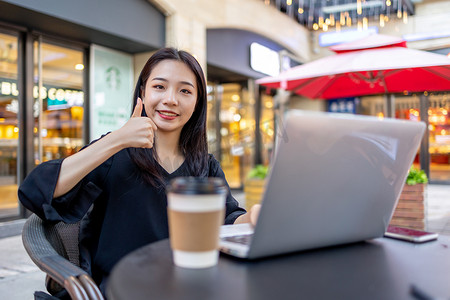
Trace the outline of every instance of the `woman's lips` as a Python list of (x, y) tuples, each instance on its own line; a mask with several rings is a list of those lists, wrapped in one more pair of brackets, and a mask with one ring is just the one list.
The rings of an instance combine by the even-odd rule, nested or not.
[(176, 118), (179, 115), (175, 113), (170, 111), (157, 111), (160, 117), (167, 120), (172, 120)]

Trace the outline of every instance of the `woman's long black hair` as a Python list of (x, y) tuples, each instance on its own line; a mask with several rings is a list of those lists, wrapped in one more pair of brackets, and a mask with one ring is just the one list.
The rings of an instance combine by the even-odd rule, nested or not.
[[(158, 63), (167, 59), (179, 61), (185, 64), (194, 73), (197, 83), (197, 102), (192, 116), (182, 129), (179, 142), (180, 151), (185, 157), (186, 163), (189, 171), (189, 175), (194, 176), (204, 177), (208, 175), (208, 155), (206, 131), (206, 121), (207, 103), (206, 82), (203, 71), (199, 63), (192, 55), (185, 51), (172, 48), (162, 48), (153, 54), (149, 59), (143, 68), (140, 74), (134, 91), (132, 112), (136, 104), (139, 96), (142, 100), (141, 91), (145, 90), (146, 84), (151, 72)], [(138, 167), (144, 180), (155, 187), (164, 187), (165, 183), (162, 177), (161, 168), (158, 163), (157, 153), (153, 148), (149, 149), (141, 148), (129, 148), (131, 159)], [(142, 116), (146, 116), (144, 108)]]

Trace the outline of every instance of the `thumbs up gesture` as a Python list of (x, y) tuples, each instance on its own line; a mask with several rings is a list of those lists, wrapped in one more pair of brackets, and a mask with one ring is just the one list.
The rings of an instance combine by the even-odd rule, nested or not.
[(143, 104), (142, 99), (138, 98), (137, 102), (132, 115), (130, 119), (119, 129), (117, 131), (124, 147), (125, 148), (131, 147), (140, 148), (152, 148), (154, 141), (154, 134), (157, 128), (153, 121), (148, 117), (142, 117)]

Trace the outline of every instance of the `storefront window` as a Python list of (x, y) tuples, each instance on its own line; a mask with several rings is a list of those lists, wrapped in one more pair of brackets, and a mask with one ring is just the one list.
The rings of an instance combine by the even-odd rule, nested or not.
[(252, 166), (254, 157), (255, 141), (255, 118), (254, 114), (255, 106), (255, 101), (246, 88), (239, 84), (232, 83), (228, 84), (209, 84), (208, 89), (208, 132), (209, 152), (214, 153), (220, 162), (229, 184), (231, 188), (241, 188), (246, 174)]
[[(84, 102), (83, 83), (83, 52), (43, 42), (36, 41), (34, 46), (35, 64), (35, 82), (34, 93), (35, 103), (34, 107), (35, 125), (34, 131), (35, 137), (35, 164), (53, 159), (63, 158), (72, 154), (79, 150), (83, 144), (83, 106)], [(42, 113), (40, 116), (40, 105), (42, 105)], [(39, 96), (42, 101), (38, 100)]]
[[(275, 122), (273, 97), (269, 95), (263, 94), (261, 96), (261, 111), (260, 126), (261, 140), (262, 152), (261, 150), (262, 158), (262, 164), (267, 166), (270, 162), (273, 149), (274, 145), (274, 135), (276, 130), (275, 126)], [(278, 125), (281, 126), (281, 124)]]
[(370, 97), (363, 97), (360, 102), (360, 106), (359, 110), (360, 114), (367, 115), (376, 116), (380, 118), (381, 118), (385, 117), (386, 111), (386, 105), (384, 97), (374, 96), (376, 97), (372, 97), (368, 96)]
[(18, 77), (18, 67), (17, 63), (18, 55), (18, 40), (16, 36), (0, 33), (0, 196), (0, 218), (19, 214), (18, 213), (17, 184), (17, 160), (19, 132), (18, 121), (18, 112), (19, 112), (17, 83)]
[[(432, 95), (432, 94), (428, 96), (428, 117), (430, 168), (430, 181), (450, 182), (450, 121), (447, 114), (450, 110), (450, 102), (447, 94)], [(420, 120), (419, 97), (415, 95), (406, 97), (400, 97), (396, 99), (396, 117), (416, 121)], [(414, 163), (419, 167), (417, 159)]]
[(209, 153), (211, 153), (217, 157), (215, 158), (219, 158), (220, 154), (220, 149), (219, 145), (220, 137), (220, 124), (218, 118), (217, 110), (220, 105), (220, 100), (222, 89), (220, 85), (216, 85), (208, 82), (207, 91), (208, 92), (207, 99), (207, 129), (208, 149)]
[[(430, 181), (435, 182), (450, 183), (450, 120), (448, 115), (450, 111), (450, 101), (448, 93), (435, 94), (431, 93), (425, 93), (428, 107), (428, 122), (429, 144), (428, 153), (424, 154), (430, 156), (429, 177)], [(418, 95), (414, 94), (409, 96), (396, 96), (393, 100), (395, 104), (395, 118), (410, 120), (415, 121), (420, 121), (420, 99)], [(386, 110), (386, 102), (384, 97), (364, 97), (362, 102), (362, 111), (364, 114), (384, 117)], [(420, 166), (419, 156), (422, 154), (418, 153), (412, 165), (418, 168), (424, 168), (424, 166)]]
[(450, 182), (450, 120), (449, 116), (450, 108), (450, 100), (447, 94), (441, 95), (429, 95), (429, 101), (430, 105), (428, 110), (429, 128), (430, 137), (429, 138), (430, 168), (430, 179), (435, 181), (444, 182)]
[[(415, 96), (397, 97), (395, 99), (395, 118), (408, 120), (415, 121), (420, 121), (420, 104), (419, 97)], [(413, 162), (413, 166), (416, 168), (421, 168), (419, 159), (420, 155), (420, 151), (419, 150)]]

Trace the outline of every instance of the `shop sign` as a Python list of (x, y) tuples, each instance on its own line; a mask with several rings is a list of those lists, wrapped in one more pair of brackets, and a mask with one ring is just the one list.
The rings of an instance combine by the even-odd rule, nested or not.
[(356, 114), (356, 109), (358, 102), (359, 104), (359, 99), (357, 98), (341, 98), (339, 99), (333, 99), (328, 101), (328, 110), (329, 112), (338, 113), (347, 113)]
[[(41, 99), (47, 102), (47, 107), (49, 110), (54, 109), (59, 109), (76, 106), (83, 106), (84, 100), (84, 94), (82, 90), (66, 89), (58, 87), (43, 86), (41, 89)], [(12, 96), (17, 97), (19, 93), (16, 82), (12, 80), (0, 80), (0, 95), (5, 96)], [(37, 85), (33, 89), (33, 95), (36, 100), (39, 96), (39, 89)]]
[(372, 34), (378, 33), (378, 26), (372, 26), (362, 31), (358, 29), (352, 29), (337, 31), (324, 32), (319, 34), (319, 46), (326, 47), (343, 43), (351, 42), (368, 36)]
[[(68, 108), (66, 107), (81, 106), (82, 108), (84, 101), (84, 95), (83, 91), (70, 89), (66, 89), (55, 87), (49, 87), (43, 86), (41, 90), (41, 99), (47, 102), (47, 108), (50, 110)], [(36, 100), (39, 96), (39, 90), (37, 85), (33, 89), (33, 95)]]
[(90, 57), (90, 100), (89, 106), (90, 132), (90, 140), (95, 139), (107, 132), (115, 130), (124, 125), (130, 116), (131, 109), (129, 100), (133, 90), (133, 56), (97, 45), (92, 45)]
[(17, 89), (17, 84), (14, 82), (10, 81), (6, 81), (2, 80), (1, 82), (0, 80), (0, 95), (11, 96), (18, 96), (19, 93)]
[(250, 46), (250, 65), (253, 70), (272, 76), (277, 76), (280, 72), (280, 57), (277, 51), (275, 51), (258, 43), (252, 43)]

